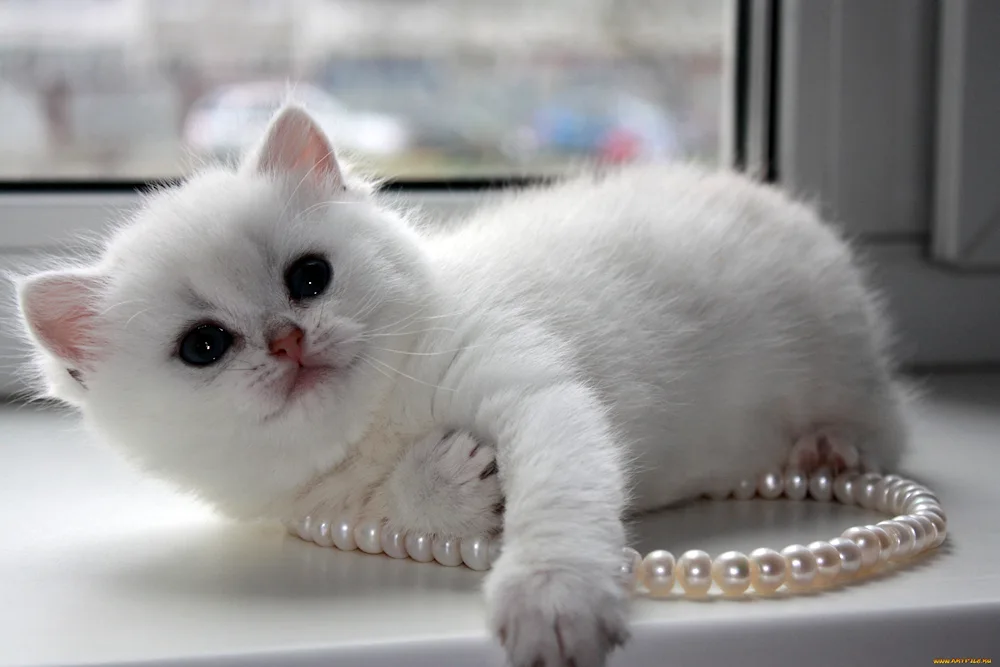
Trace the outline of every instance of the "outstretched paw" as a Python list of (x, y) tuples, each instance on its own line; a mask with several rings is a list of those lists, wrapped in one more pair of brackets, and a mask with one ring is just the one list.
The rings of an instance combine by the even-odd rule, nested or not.
[(493, 629), (504, 648), (511, 667), (600, 667), (604, 665), (608, 654), (628, 640), (627, 615), (627, 597), (615, 574), (579, 572), (572, 568), (557, 568), (523, 569), (515, 565), (492, 572), (486, 588)]
[(388, 511), (390, 522), (400, 529), (457, 537), (466, 537), (495, 534), (502, 529), (503, 501), (494, 446), (480, 442), (466, 431), (436, 431), (414, 443), (407, 451), (387, 481)]

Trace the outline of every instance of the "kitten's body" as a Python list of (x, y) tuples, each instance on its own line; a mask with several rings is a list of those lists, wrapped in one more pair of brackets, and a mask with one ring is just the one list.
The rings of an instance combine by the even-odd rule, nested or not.
[[(52, 394), (81, 407), (89, 423), (143, 466), (239, 517), (366, 513), (404, 528), (463, 535), (495, 529), (501, 490), (506, 502), (503, 554), (486, 583), (492, 622), (515, 665), (596, 664), (625, 637), (625, 599), (617, 574), (630, 484), (633, 508), (647, 509), (720, 487), (786, 459), (795, 441), (821, 431), (856, 445), (874, 463), (894, 465), (904, 443), (897, 393), (883, 350), (883, 325), (844, 244), (807, 209), (741, 177), (682, 167), (639, 168), (510, 196), (451, 231), (421, 233), (362, 190), (346, 184), (323, 136), (303, 113), (291, 108), (277, 118), (258, 154), (239, 172), (211, 171), (149, 202), (133, 225), (115, 235), (98, 267), (34, 276), (21, 285), (22, 307)], [(197, 368), (178, 360), (178, 342), (201, 321), (231, 330), (234, 343), (217, 362)], [(329, 289), (309, 300), (292, 300), (281, 281), (291, 262), (309, 254), (327, 256), (335, 274)], [(328, 369), (316, 388), (294, 395), (298, 367), (273, 351), (276, 332), (294, 322), (306, 352)], [(487, 476), (495, 445), (501, 480)]]
[[(460, 354), (453, 370), (445, 374), (423, 358), (410, 367), (426, 382), (466, 388), (477, 383), (478, 360), (494, 354), (499, 340), (513, 347), (531, 345), (529, 333), (539, 328), (557, 341), (580, 376), (598, 390), (636, 463), (634, 504), (645, 510), (712, 489), (729, 488), (748, 471), (771, 467), (786, 459), (791, 442), (820, 428), (843, 432), (883, 465), (895, 465), (904, 445), (897, 394), (884, 353), (884, 323), (845, 245), (811, 210), (739, 176), (683, 166), (632, 168), (603, 178), (585, 177), (550, 188), (518, 194), (474, 216), (467, 225), (427, 240), (428, 254), (440, 278), (442, 311), (461, 313), (452, 319), (460, 332), (430, 332), (417, 343), (421, 352), (478, 346)], [(406, 393), (421, 389), (403, 382)]]

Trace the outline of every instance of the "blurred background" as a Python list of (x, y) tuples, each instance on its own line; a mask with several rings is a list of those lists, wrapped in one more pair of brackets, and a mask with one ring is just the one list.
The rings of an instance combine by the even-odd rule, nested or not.
[(0, 0), (0, 181), (139, 181), (179, 176), (200, 158), (228, 158), (246, 148), (289, 92), (316, 114), (339, 148), (378, 174), (407, 179), (545, 174), (584, 159), (618, 163), (685, 156), (716, 163), (725, 147), (732, 31), (730, 0), (211, 0)]

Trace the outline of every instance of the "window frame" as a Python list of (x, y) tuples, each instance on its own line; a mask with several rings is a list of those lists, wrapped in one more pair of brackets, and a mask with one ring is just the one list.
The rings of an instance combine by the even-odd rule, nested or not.
[(941, 6), (938, 103), (933, 218), (933, 257), (962, 271), (998, 271), (1000, 267), (1000, 198), (997, 193), (996, 180), (1000, 170), (1000, 132), (995, 121), (1000, 114), (1000, 90), (994, 65), (1000, 57), (1000, 44), (994, 31), (1000, 29), (1000, 4), (986, 0), (950, 0)]
[(907, 365), (935, 369), (980, 368), (1000, 364), (1000, 309), (989, 307), (1000, 291), (1000, 272), (962, 273), (933, 254), (935, 190), (951, 176), (935, 160), (939, 91), (969, 83), (959, 71), (938, 71), (942, 53), (939, 42), (942, 5), (938, 0), (775, 0), (778, 27), (774, 145), (773, 181), (797, 195), (813, 200), (856, 246), (877, 287), (883, 293), (897, 336), (897, 355)]

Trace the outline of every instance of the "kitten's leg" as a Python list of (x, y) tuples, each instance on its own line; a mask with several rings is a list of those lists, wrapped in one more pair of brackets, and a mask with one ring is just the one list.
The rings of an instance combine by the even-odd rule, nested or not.
[(436, 430), (409, 446), (388, 479), (384, 491), (385, 516), (389, 525), (394, 528), (426, 534), (466, 537), (497, 534), (502, 530), (503, 500), (498, 474), (495, 449), (492, 445), (480, 442), (467, 432)]
[(485, 395), (474, 415), (478, 433), (487, 433), (498, 442), (499, 469), (506, 499), (503, 552), (487, 579), (485, 589), (493, 629), (506, 650), (509, 661), (515, 667), (542, 665), (549, 667), (587, 667), (603, 665), (609, 651), (627, 640), (627, 595), (619, 574), (625, 537), (622, 520), (626, 494), (622, 449), (594, 391), (578, 382), (550, 383), (529, 391), (522, 387)]

